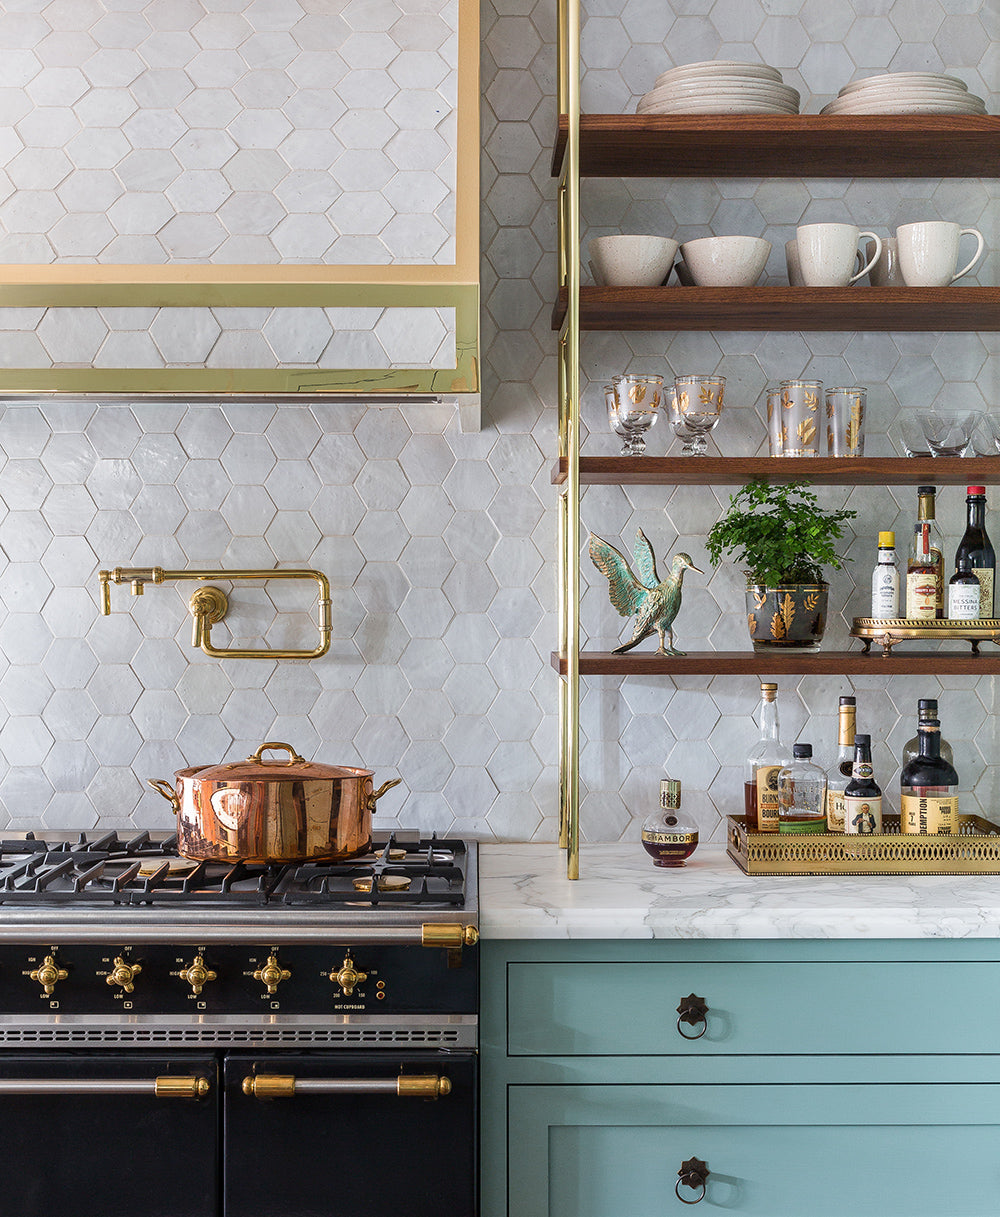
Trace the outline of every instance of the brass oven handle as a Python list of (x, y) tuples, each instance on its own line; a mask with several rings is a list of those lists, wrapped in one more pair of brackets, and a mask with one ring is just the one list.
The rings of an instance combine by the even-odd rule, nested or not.
[(242, 1084), (243, 1094), (263, 1100), (313, 1094), (390, 1094), (400, 1097), (412, 1097), (435, 1099), (448, 1095), (452, 1088), (449, 1077), (436, 1075), (401, 1075), (396, 1078), (327, 1078), (323, 1079), (297, 1078), (292, 1075), (255, 1074), (244, 1078)]
[(160, 1098), (179, 1098), (196, 1099), (205, 1097), (211, 1090), (210, 1079), (200, 1076), (163, 1075), (154, 1078), (134, 1079), (28, 1078), (0, 1078), (0, 1095), (81, 1095), (85, 1094), (150, 1095)]

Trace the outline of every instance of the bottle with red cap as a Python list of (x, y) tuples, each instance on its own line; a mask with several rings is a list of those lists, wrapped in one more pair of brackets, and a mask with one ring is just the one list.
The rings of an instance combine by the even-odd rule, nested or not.
[(967, 526), (956, 551), (956, 569), (970, 568), (980, 584), (979, 618), (994, 618), (994, 597), (995, 553), (987, 533), (985, 523), (986, 509), (985, 486), (967, 486)]

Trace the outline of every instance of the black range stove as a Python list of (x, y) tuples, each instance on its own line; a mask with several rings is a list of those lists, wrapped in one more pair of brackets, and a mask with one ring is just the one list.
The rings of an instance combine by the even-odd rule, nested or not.
[[(0, 1138), (24, 1171), (3, 1192), (20, 1217), (65, 1210), (92, 1217), (302, 1217), (336, 1211), (339, 1217), (450, 1214), (473, 1217), (476, 1203), (475, 1137), (478, 1007), (476, 843), (409, 832), (375, 837), (371, 853), (348, 861), (272, 866), (189, 861), (178, 856), (173, 835), (47, 832), (6, 835), (0, 842)], [(399, 1168), (377, 1186), (348, 1172), (331, 1193), (326, 1161), (331, 1137), (349, 1160), (360, 1161), (375, 1143)], [(444, 1143), (452, 1161), (446, 1180), (425, 1196), (411, 1184)], [(134, 1193), (110, 1193), (99, 1185), (125, 1156), (137, 1177)], [(47, 1131), (60, 1127), (60, 1162), (53, 1167)], [(182, 1189), (171, 1162), (185, 1162)]]

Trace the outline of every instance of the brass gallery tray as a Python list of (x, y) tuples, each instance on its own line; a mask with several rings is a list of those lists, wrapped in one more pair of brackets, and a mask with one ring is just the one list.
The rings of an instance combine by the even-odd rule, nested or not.
[(744, 816), (727, 816), (727, 851), (731, 859), (748, 875), (809, 875), (1000, 874), (1000, 826), (976, 815), (960, 816), (960, 833), (956, 835), (920, 835), (899, 833), (899, 815), (883, 815), (884, 833), (864, 836), (837, 833), (789, 834), (747, 832)]
[(980, 643), (987, 641), (1000, 645), (1000, 618), (958, 622), (947, 619), (909, 619), (905, 618), (885, 619), (854, 617), (850, 635), (864, 640), (864, 654), (868, 654), (874, 641), (881, 645), (883, 657), (890, 655), (892, 647), (902, 641), (915, 640), (931, 640), (938, 641), (953, 640), (968, 641), (971, 645), (973, 654), (978, 655)]

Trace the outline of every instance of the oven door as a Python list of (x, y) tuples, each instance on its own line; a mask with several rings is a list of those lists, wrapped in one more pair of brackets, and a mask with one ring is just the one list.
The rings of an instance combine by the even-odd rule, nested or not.
[(213, 1056), (182, 1056), (147, 1053), (48, 1052), (24, 1054), (0, 1053), (0, 1141), (4, 1164), (0, 1196), (0, 1212), (21, 1217), (50, 1217), (54, 1214), (93, 1217), (212, 1217), (218, 1212), (217, 1164), (219, 1111), (216, 1062)]
[(395, 1053), (383, 1050), (374, 1053), (330, 1052), (249, 1055), (229, 1053), (224, 1064), (225, 1108), (224, 1217), (315, 1217), (331, 1213), (339, 1217), (475, 1217), (477, 1201), (476, 1094), (477, 1061), (474, 1053), (416, 1052)]

